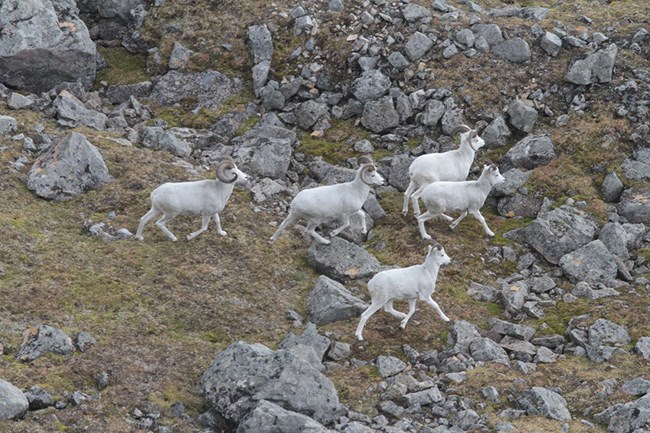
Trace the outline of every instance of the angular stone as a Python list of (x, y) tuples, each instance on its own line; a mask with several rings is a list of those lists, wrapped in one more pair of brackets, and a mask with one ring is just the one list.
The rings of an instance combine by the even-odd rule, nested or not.
[(576, 283), (583, 281), (593, 284), (602, 283), (607, 284), (611, 281), (616, 278), (618, 268), (613, 256), (607, 249), (605, 245), (599, 240), (595, 240), (580, 248), (561, 257), (559, 264), (571, 282)]
[(637, 342), (634, 349), (636, 353), (640, 354), (645, 360), (650, 360), (650, 337), (646, 336), (641, 338), (637, 341)]
[(382, 356), (377, 357), (376, 362), (377, 367), (379, 373), (382, 378), (387, 378), (396, 375), (406, 369), (407, 365), (402, 361), (398, 358), (391, 356)]
[(471, 27), (471, 30), (477, 35), (477, 41), (479, 37), (483, 37), (490, 47), (494, 46), (500, 43), (504, 40), (501, 30), (496, 24), (476, 24)]
[(253, 56), (254, 64), (257, 64), (264, 61), (271, 61), (274, 51), (271, 32), (269, 30), (266, 24), (261, 25), (255, 25), (248, 27), (247, 36), (247, 41), (250, 49)]
[(598, 318), (588, 330), (589, 344), (593, 346), (608, 345), (612, 345), (623, 346), (629, 343), (631, 339), (626, 327), (617, 324), (606, 319)]
[(548, 389), (540, 387), (532, 387), (521, 396), (517, 401), (517, 405), (522, 409), (526, 411), (528, 415), (537, 415), (546, 417), (552, 419), (563, 421), (572, 419), (568, 409), (566, 400), (560, 395)]
[(642, 223), (650, 226), (650, 191), (640, 191), (631, 189), (627, 189), (623, 193), (620, 201), (617, 207), (618, 213), (630, 223)]
[(373, 69), (365, 72), (352, 83), (352, 93), (359, 102), (364, 103), (378, 99), (385, 95), (391, 87), (391, 79), (378, 70)]
[(562, 41), (556, 34), (546, 31), (540, 41), (540, 45), (550, 56), (555, 57), (559, 52), (562, 46)]
[(211, 70), (199, 72), (184, 73), (174, 70), (161, 77), (156, 83), (150, 95), (151, 100), (160, 105), (170, 106), (181, 101), (193, 101), (190, 108), (197, 111), (204, 107), (216, 111), (226, 99), (236, 94), (243, 89), (242, 83), (236, 79), (232, 79), (217, 71)]
[(506, 310), (511, 314), (515, 315), (519, 313), (523, 307), (526, 299), (529, 293), (529, 287), (525, 281), (519, 281), (511, 283), (504, 282), (501, 289), (500, 294), (501, 299)]
[(34, 386), (24, 393), (29, 403), (29, 409), (31, 411), (44, 409), (50, 406), (54, 406), (54, 401), (52, 397), (48, 392), (38, 386)]
[(484, 285), (471, 281), (469, 286), (467, 290), (467, 294), (471, 297), (479, 301), (486, 302), (496, 302), (498, 290), (491, 286)]
[(265, 400), (261, 400), (257, 406), (242, 422), (237, 429), (237, 433), (332, 433), (332, 431), (307, 416), (291, 411), (287, 411), (280, 406)]
[(84, 104), (68, 91), (64, 90), (57, 96), (53, 104), (59, 125), (70, 127), (85, 126), (95, 129), (102, 130), (106, 129), (106, 124), (108, 119), (105, 114), (92, 110), (86, 108)]
[(365, 104), (361, 121), (364, 127), (376, 133), (380, 133), (399, 125), (399, 115), (394, 106), (392, 98), (387, 96), (378, 100), (368, 102)]
[(502, 42), (492, 48), (492, 53), (499, 57), (514, 63), (522, 63), (531, 59), (531, 53), (530, 48), (527, 42), (520, 38), (514, 38)]
[(13, 109), (23, 109), (28, 108), (34, 104), (34, 103), (31, 99), (24, 96), (16, 92), (12, 92), (7, 100), (7, 104), (8, 108)]
[(470, 353), (472, 357), (476, 361), (500, 363), (506, 365), (510, 365), (509, 359), (507, 354), (503, 348), (489, 338), (480, 338), (472, 341), (469, 347)]
[(349, 280), (370, 277), (381, 270), (381, 265), (378, 260), (364, 249), (352, 243), (337, 237), (334, 237), (329, 245), (314, 243), (308, 251), (307, 256), (308, 263), (318, 271), (338, 281), (344, 282)]
[(426, 54), (431, 48), (434, 44), (434, 43), (429, 37), (424, 34), (420, 32), (414, 32), (409, 39), (405, 45), (405, 51), (407, 55), (412, 61), (416, 61)]
[(294, 112), (295, 113), (298, 126), (303, 129), (308, 130), (329, 111), (326, 104), (319, 103), (313, 100), (309, 100), (299, 104)]
[(487, 148), (492, 148), (505, 146), (508, 138), (511, 136), (511, 132), (502, 116), (498, 115), (484, 130), (481, 135), (485, 142)]
[(537, 110), (524, 101), (515, 98), (508, 107), (508, 113), (510, 120), (510, 124), (515, 128), (523, 132), (530, 133), (533, 129), (538, 116)]
[(193, 52), (182, 45), (178, 42), (174, 42), (174, 44), (170, 56), (168, 64), (168, 69), (180, 69), (184, 67), (188, 62)]
[(588, 85), (594, 83), (606, 83), (612, 81), (612, 74), (618, 49), (616, 44), (611, 44), (606, 48), (598, 51), (590, 55), (584, 59), (575, 61), (570, 67), (564, 78), (565, 81), (580, 85)]
[(341, 284), (325, 276), (320, 276), (317, 281), (316, 285), (308, 297), (307, 304), (308, 317), (310, 321), (318, 325), (322, 325), (328, 323), (358, 317), (367, 308), (367, 304), (360, 299), (354, 296)]
[(410, 22), (414, 22), (419, 20), (423, 18), (428, 18), (432, 17), (432, 12), (427, 8), (423, 6), (414, 3), (410, 3), (402, 9), (402, 13), (406, 21)]
[(458, 321), (454, 321), (447, 338), (448, 342), (454, 352), (457, 352), (469, 354), (469, 349), (472, 341), (482, 338), (475, 326), (467, 321), (460, 320)]
[(10, 383), (0, 378), (0, 421), (19, 418), (25, 414), (29, 407), (29, 403), (22, 391)]
[(510, 336), (522, 340), (526, 341), (530, 341), (535, 334), (537, 330), (529, 326), (520, 324), (516, 324), (501, 320), (494, 317), (489, 320), (489, 324), (492, 330), (500, 334)]
[(39, 325), (36, 327), (31, 327), (24, 331), (21, 345), (16, 355), (17, 360), (30, 362), (38, 358), (48, 352), (51, 352), (63, 355), (69, 355), (75, 350), (71, 338), (62, 330), (45, 325)]
[(15, 118), (8, 116), (4, 115), (0, 115), (0, 137), (5, 136), (17, 130), (17, 123)]

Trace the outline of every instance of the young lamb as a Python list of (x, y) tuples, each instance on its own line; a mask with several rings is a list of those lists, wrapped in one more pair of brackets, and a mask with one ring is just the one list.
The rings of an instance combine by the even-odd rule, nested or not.
[[(363, 312), (355, 333), (358, 340), (363, 341), (362, 332), (366, 322), (373, 314), (382, 308), (390, 314), (402, 320), (400, 326), (403, 330), (415, 311), (418, 298), (427, 303), (434, 309), (442, 320), (446, 322), (450, 320), (442, 311), (437, 303), (432, 300), (431, 296), (435, 289), (438, 272), (440, 267), (450, 263), (451, 259), (446, 254), (442, 246), (438, 243), (434, 248), (430, 246), (424, 263), (406, 268), (391, 269), (377, 273), (368, 283), (368, 287), (371, 297), (371, 305)], [(393, 309), (393, 301), (401, 299), (408, 300), (409, 308), (408, 315)]]
[(270, 239), (270, 243), (274, 242), (281, 233), (291, 223), (300, 218), (306, 219), (308, 223), (306, 230), (317, 241), (324, 244), (330, 244), (330, 241), (317, 234), (315, 230), (322, 222), (338, 218), (342, 219), (343, 224), (331, 232), (329, 236), (333, 237), (337, 235), (350, 225), (350, 217), (354, 214), (361, 216), (362, 232), (367, 233), (365, 215), (361, 209), (367, 198), (371, 186), (384, 184), (384, 178), (378, 173), (372, 160), (364, 157), (359, 160), (361, 166), (358, 170), (354, 179), (349, 182), (332, 185), (321, 186), (300, 191), (291, 202), (289, 214)]
[(425, 221), (437, 216), (451, 222), (453, 218), (444, 214), (444, 212), (461, 212), (460, 217), (453, 221), (449, 228), (454, 229), (468, 213), (472, 214), (482, 225), (487, 235), (491, 237), (495, 235), (488, 227), (480, 211), (492, 187), (505, 180), (496, 165), (485, 165), (481, 175), (478, 180), (457, 182), (436, 182), (428, 185), (422, 193), (421, 197), (427, 208), (426, 212), (417, 217), (420, 233), (423, 239), (431, 239), (431, 236), (427, 234), (424, 225)]
[(402, 213), (405, 217), (408, 212), (409, 197), (412, 201), (414, 213), (416, 217), (420, 214), (418, 199), (426, 186), (431, 183), (441, 181), (462, 181), (466, 179), (469, 173), (476, 151), (485, 145), (484, 140), (478, 136), (478, 132), (465, 125), (460, 125), (453, 130), (451, 135), (461, 132), (461, 142), (458, 149), (442, 153), (433, 153), (420, 156), (413, 161), (409, 168), (410, 182), (405, 192)]
[(218, 164), (216, 171), (216, 179), (173, 183), (165, 183), (153, 190), (150, 196), (152, 205), (151, 209), (142, 217), (135, 236), (136, 240), (143, 240), (142, 231), (147, 223), (158, 216), (163, 215), (156, 223), (168, 238), (175, 242), (177, 238), (165, 225), (178, 215), (195, 215), (200, 214), (202, 218), (202, 225), (200, 229), (186, 236), (188, 241), (207, 230), (210, 219), (214, 218), (218, 234), (222, 236), (228, 235), (222, 229), (218, 212), (223, 210), (233, 190), (235, 181), (239, 179), (245, 180), (248, 176), (238, 169), (234, 161), (228, 157)]

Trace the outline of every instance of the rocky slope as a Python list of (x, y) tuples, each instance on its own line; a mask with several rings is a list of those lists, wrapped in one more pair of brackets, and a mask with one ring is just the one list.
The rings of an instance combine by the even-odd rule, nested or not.
[[(603, 431), (639, 433), (650, 430), (650, 329), (645, 319), (650, 308), (650, 205), (648, 185), (650, 174), (650, 37), (650, 5), (590, 0), (560, 4), (545, 2), (332, 0), (328, 2), (189, 1), (115, 2), (52, 0), (39, 2), (0, 0), (0, 185), (2, 246), (0, 250), (0, 425), (2, 431), (321, 432)], [(419, 155), (456, 148), (452, 130), (461, 123), (475, 127), (485, 141), (469, 177), (477, 177), (485, 161), (496, 162), (507, 181), (491, 191), (484, 213), (497, 237), (488, 239), (477, 221), (465, 221), (453, 232), (441, 222), (427, 222), (428, 230), (453, 259), (441, 272), (434, 297), (453, 322), (443, 324), (423, 302), (405, 331), (390, 314), (375, 314), (366, 326), (363, 344), (353, 338), (359, 314), (369, 305), (365, 282), (383, 268), (422, 263), (426, 249), (411, 215), (399, 215), (410, 163)], [(148, 208), (149, 191), (164, 182), (213, 177), (209, 167), (229, 155), (252, 179), (240, 184), (221, 217), (228, 237), (217, 236), (212, 229), (190, 242), (171, 243), (152, 225), (146, 228), (144, 243), (133, 241), (131, 231)], [(350, 180), (361, 155), (372, 155), (388, 183), (371, 194), (363, 207), (370, 232), (362, 235), (357, 220), (326, 247), (292, 229), (271, 246), (266, 241), (286, 214), (291, 199), (301, 188)], [(169, 229), (182, 236), (198, 228), (198, 217), (174, 220)]]

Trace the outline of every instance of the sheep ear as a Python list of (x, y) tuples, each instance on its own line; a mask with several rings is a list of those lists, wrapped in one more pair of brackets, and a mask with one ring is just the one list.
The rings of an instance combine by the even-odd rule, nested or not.
[(493, 164), (489, 167), (493, 170), (497, 170), (497, 166), (494, 164)]

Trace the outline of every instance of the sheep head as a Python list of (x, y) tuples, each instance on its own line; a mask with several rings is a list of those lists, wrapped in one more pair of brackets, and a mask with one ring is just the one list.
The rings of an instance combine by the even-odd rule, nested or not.
[(475, 152), (482, 148), (485, 144), (484, 140), (478, 135), (478, 131), (476, 129), (472, 129), (466, 125), (459, 125), (452, 130), (451, 134), (452, 136), (458, 133), (461, 133), (461, 144), (466, 139), (471, 149)]
[(366, 157), (359, 158), (359, 162), (363, 164), (359, 170), (359, 175), (362, 181), (366, 184), (371, 186), (376, 185), (381, 185), (384, 183), (384, 179), (378, 172), (375, 165), (370, 158)]
[(247, 175), (239, 170), (236, 165), (232, 158), (227, 157), (222, 160), (217, 166), (216, 171), (217, 178), (222, 182), (227, 184), (235, 182), (239, 177), (243, 180), (247, 179)]
[(442, 245), (436, 242), (434, 245), (429, 245), (428, 252), (425, 261), (426, 262), (434, 261), (433, 262), (439, 265), (445, 265), (451, 263), (451, 258), (446, 254)]

